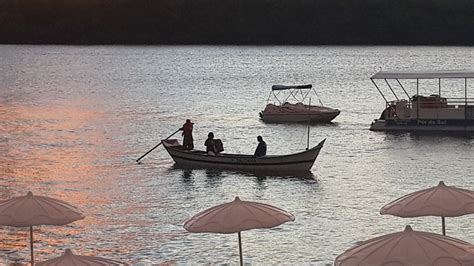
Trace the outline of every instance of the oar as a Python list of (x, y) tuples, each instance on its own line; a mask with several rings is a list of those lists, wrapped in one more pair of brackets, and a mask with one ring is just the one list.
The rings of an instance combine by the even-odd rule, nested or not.
[[(143, 155), (136, 160), (136, 161), (138, 164), (140, 160), (148, 154), (155, 149), (160, 145), (163, 143), (161, 142), (155, 146)], [(174, 135), (182, 129), (179, 129), (173, 133), (166, 138), (164, 139), (166, 140), (173, 136)]]

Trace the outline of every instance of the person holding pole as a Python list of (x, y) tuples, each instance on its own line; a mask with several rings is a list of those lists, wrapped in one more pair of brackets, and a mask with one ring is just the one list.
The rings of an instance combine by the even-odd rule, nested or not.
[(183, 124), (182, 128), (179, 129), (183, 131), (182, 133), (183, 139), (183, 146), (185, 150), (192, 150), (194, 147), (193, 142), (193, 138), (192, 134), (193, 128), (194, 123), (191, 123), (190, 119), (187, 119), (185, 124)]

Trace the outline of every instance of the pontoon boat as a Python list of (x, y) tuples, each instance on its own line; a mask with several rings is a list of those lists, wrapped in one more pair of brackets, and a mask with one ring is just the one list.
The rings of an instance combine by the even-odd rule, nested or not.
[[(474, 132), (474, 98), (468, 98), (468, 79), (474, 78), (474, 71), (436, 71), (414, 72), (394, 72), (380, 71), (370, 78), (373, 83), (385, 101), (385, 107), (379, 119), (377, 119), (370, 125), (370, 130), (377, 131), (434, 131), (457, 132)], [(429, 82), (425, 80), (433, 80), (438, 83), (438, 91), (433, 94), (425, 96), (420, 94), (420, 81)], [(457, 90), (462, 93), (464, 97), (446, 97), (441, 89), (442, 85), (442, 80), (449, 85), (451, 94), (454, 92), (456, 85), (461, 86)], [(395, 99), (389, 100), (388, 96), (384, 95), (375, 80), (384, 80), (389, 91)], [(411, 98), (401, 81), (408, 84), (410, 79), (414, 85), (416, 81), (416, 93)], [(403, 91), (401, 96), (396, 93), (397, 89)], [(462, 85), (456, 84), (455, 78), (458, 83), (462, 83)]]

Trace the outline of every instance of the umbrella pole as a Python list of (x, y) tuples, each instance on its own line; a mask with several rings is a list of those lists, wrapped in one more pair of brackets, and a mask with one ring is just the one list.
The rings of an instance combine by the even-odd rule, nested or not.
[(33, 244), (33, 228), (34, 227), (30, 226), (30, 244), (31, 260), (31, 265), (33, 266), (34, 264), (34, 259)]
[(242, 251), (241, 236), (241, 232), (239, 231), (238, 233), (239, 247), (240, 262), (240, 266), (243, 266), (243, 260)]
[(445, 227), (445, 217), (444, 216), (440, 217), (442, 218), (442, 233), (445, 237), (446, 234)]

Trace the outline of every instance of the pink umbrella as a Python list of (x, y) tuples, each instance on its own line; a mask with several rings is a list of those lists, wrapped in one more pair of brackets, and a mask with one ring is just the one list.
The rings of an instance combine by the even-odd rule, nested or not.
[(336, 257), (334, 264), (336, 266), (343, 266), (384, 265), (390, 266), (402, 265), (433, 266), (461, 266), (474, 265), (474, 254), (472, 250), (474, 246), (466, 242), (453, 238), (431, 233), (419, 231), (413, 231), (410, 226), (406, 226), (404, 231), (381, 236), (362, 242), (361, 244), (351, 248)]
[(63, 201), (43, 196), (35, 196), (31, 191), (25, 196), (21, 196), (2, 201), (0, 201), (0, 225), (19, 227), (30, 227), (30, 238), (31, 260), (31, 264), (34, 265), (33, 245), (33, 226), (42, 225), (64, 225), (83, 218), (85, 217), (80, 210), (73, 206)]
[(65, 254), (61, 256), (45, 261), (35, 264), (38, 266), (109, 266), (122, 265), (126, 265), (126, 264), (113, 260), (98, 257), (88, 256), (84, 256), (73, 254), (70, 249), (66, 249)]
[(455, 217), (474, 213), (474, 191), (458, 188), (451, 186), (446, 186), (441, 180), (438, 186), (414, 192), (404, 196), (389, 203), (380, 209), (380, 214), (389, 214), (400, 217), (440, 216), (442, 219), (442, 232), (445, 236), (445, 217)]
[(203, 233), (221, 233), (223, 234), (238, 233), (240, 262), (240, 265), (243, 265), (241, 238), (241, 231), (260, 228), (272, 228), (289, 221), (294, 221), (295, 217), (291, 214), (279, 208), (266, 204), (248, 201), (241, 201), (237, 196), (233, 202), (225, 203), (200, 212), (185, 222), (184, 227), (188, 232)]

